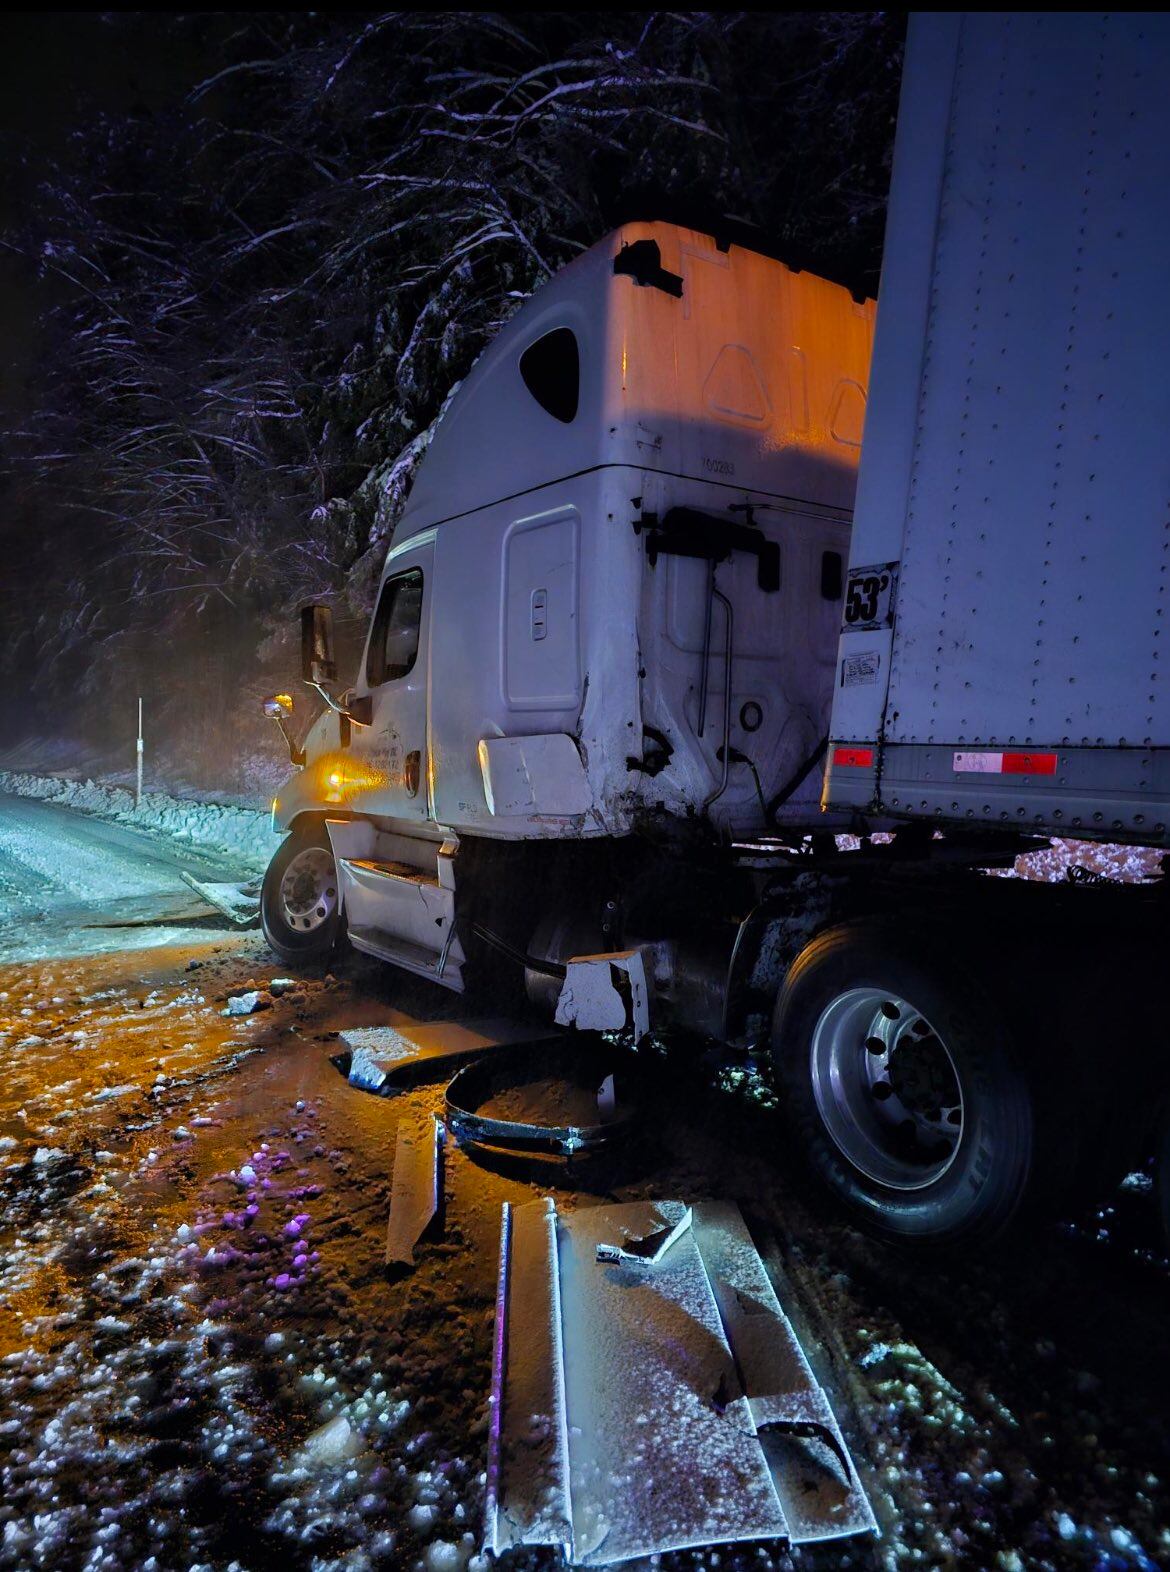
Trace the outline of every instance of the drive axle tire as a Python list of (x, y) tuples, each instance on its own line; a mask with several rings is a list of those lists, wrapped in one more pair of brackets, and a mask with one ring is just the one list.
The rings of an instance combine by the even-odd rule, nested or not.
[(326, 959), (332, 952), (342, 931), (338, 879), (332, 850), (324, 824), (317, 822), (293, 829), (280, 846), (265, 873), (261, 897), (261, 924), (266, 941), (281, 959), (291, 963)]
[(989, 1238), (1002, 1231), (1020, 1208), (1033, 1168), (1035, 1115), (1029, 1087), (1010, 1042), (1006, 1023), (991, 994), (925, 934), (874, 918), (833, 927), (809, 943), (789, 971), (776, 1008), (772, 1041), (777, 1083), (790, 1128), (811, 1169), (869, 1233), (908, 1244), (944, 1245)]

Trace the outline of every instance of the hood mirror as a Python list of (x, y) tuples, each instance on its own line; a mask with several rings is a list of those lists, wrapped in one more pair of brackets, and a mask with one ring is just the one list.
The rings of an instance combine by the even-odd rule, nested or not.
[(305, 763), (305, 754), (303, 748), (297, 745), (289, 729), (288, 723), (293, 713), (293, 698), (286, 694), (278, 694), (265, 698), (262, 702), (263, 713), (268, 718), (276, 721), (287, 744), (291, 763), (298, 767)]

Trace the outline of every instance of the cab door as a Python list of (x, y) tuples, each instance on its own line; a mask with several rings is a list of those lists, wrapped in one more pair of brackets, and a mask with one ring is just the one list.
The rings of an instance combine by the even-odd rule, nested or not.
[(367, 643), (362, 674), (355, 691), (371, 698), (370, 726), (353, 726), (351, 744), (356, 790), (350, 794), (350, 806), (364, 812), (409, 821), (429, 817), (427, 696), (434, 532), (406, 541), (388, 560)]

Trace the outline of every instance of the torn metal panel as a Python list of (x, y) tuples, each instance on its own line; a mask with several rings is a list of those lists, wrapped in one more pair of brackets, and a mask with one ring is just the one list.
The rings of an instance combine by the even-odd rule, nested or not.
[(388, 1025), (350, 1028), (339, 1033), (341, 1044), (353, 1054), (349, 1075), (350, 1082), (366, 1090), (391, 1091), (396, 1074), (420, 1065), (454, 1062), (499, 1048), (545, 1036), (548, 1031), (523, 1022), (495, 1019), (403, 1024), (401, 1028)]
[(658, 1263), (598, 1265), (597, 1246), (622, 1235), (646, 1232), (655, 1208), (643, 1204), (582, 1209), (559, 1220), (563, 1339), (572, 1490), (573, 1560), (580, 1565), (603, 1565), (657, 1552), (747, 1539), (787, 1537), (787, 1525), (750, 1418), (693, 1230), (684, 1231)]
[(494, 1407), (500, 1426), (489, 1467), (488, 1549), (562, 1542), (573, 1565), (600, 1566), (670, 1550), (765, 1538), (801, 1543), (876, 1528), (827, 1400), (813, 1377), (734, 1204), (662, 1202), (586, 1208), (558, 1218), (551, 1202), (516, 1210), (500, 1269), (509, 1276), (496, 1313), (505, 1317)]
[(556, 1007), (555, 1024), (584, 1030), (633, 1032), (634, 1042), (639, 1042), (650, 1030), (649, 990), (645, 957), (640, 948), (621, 951), (574, 957), (567, 962), (565, 979)]
[(789, 1320), (784, 1313), (737, 1205), (723, 1201), (695, 1204), (692, 1225), (748, 1403), (794, 1543), (831, 1539), (868, 1531), (878, 1528), (824, 1391), (817, 1382)]
[(442, 1122), (432, 1114), (422, 1128), (399, 1127), (392, 1184), (391, 1203), (386, 1239), (385, 1264), (413, 1265), (415, 1245), (438, 1211), (440, 1189), (440, 1154), (445, 1132)]
[(488, 1461), (487, 1546), (495, 1555), (517, 1546), (549, 1545), (568, 1555), (572, 1540), (567, 1427), (563, 1369), (555, 1204), (550, 1199), (514, 1210), (506, 1205), (503, 1225), (492, 1402), (493, 1440)]
[(678, 1202), (648, 1203), (646, 1217), (623, 1222), (620, 1243), (607, 1242), (598, 1244), (595, 1258), (600, 1262), (619, 1262), (631, 1264), (656, 1264), (691, 1225), (691, 1209)]
[(54, 920), (62, 928), (74, 926), (91, 929), (151, 927), (205, 921), (218, 913), (205, 898), (185, 892), (158, 891), (147, 894), (100, 901), (96, 904), (70, 905), (54, 908)]

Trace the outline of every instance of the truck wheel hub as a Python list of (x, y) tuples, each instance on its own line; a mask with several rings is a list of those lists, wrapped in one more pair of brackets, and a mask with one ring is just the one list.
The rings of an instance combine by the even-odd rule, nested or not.
[(872, 988), (856, 988), (838, 996), (823, 1011), (814, 1030), (810, 1054), (812, 1083), (817, 1108), (830, 1137), (849, 1162), (869, 1178), (897, 1190), (918, 1190), (939, 1180), (954, 1160), (963, 1133), (964, 1105), (960, 1076), (943, 1040), (913, 1004), (897, 995)]
[(280, 888), (280, 904), (285, 921), (297, 932), (310, 932), (319, 927), (331, 917), (337, 906), (337, 885), (334, 861), (330, 853), (319, 847), (310, 847), (292, 858), (282, 877)]

